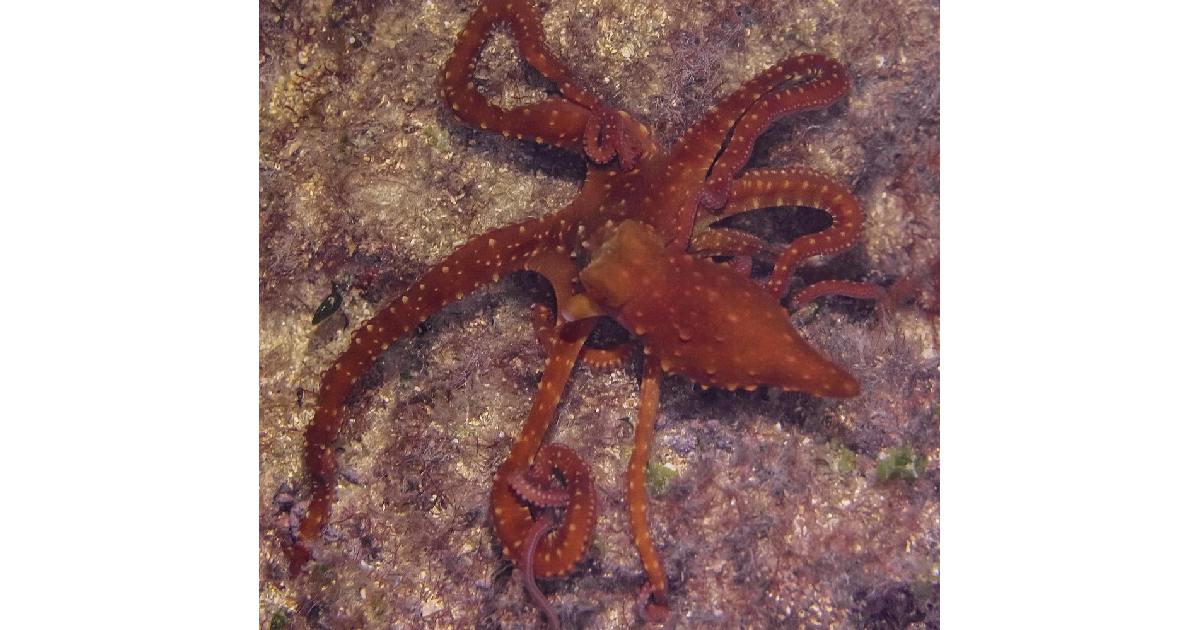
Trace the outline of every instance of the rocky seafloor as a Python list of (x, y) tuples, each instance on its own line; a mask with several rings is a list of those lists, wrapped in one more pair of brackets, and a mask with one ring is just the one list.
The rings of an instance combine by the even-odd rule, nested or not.
[[(300, 461), (319, 376), (346, 345), (350, 332), (417, 276), (471, 236), (524, 217), (548, 213), (570, 201), (583, 176), (581, 158), (474, 130), (453, 118), (438, 96), (436, 80), (474, 1), (401, 2), (261, 2), (260, 622), (263, 628), (536, 628), (544, 624), (492, 535), (486, 514), (491, 477), (528, 410), (545, 354), (534, 341), (528, 307), (544, 290), (534, 277), (518, 273), (453, 304), (387, 351), (350, 404), (348, 427), (340, 441), (344, 473), (325, 542), (307, 574), (289, 579), (282, 549), (308, 496)], [(852, 75), (852, 95), (827, 111), (787, 117), (760, 139), (751, 166), (807, 165), (837, 175), (857, 193), (869, 222), (862, 244), (800, 271), (800, 279), (844, 278), (877, 282), (890, 288), (886, 308), (833, 297), (792, 316), (808, 340), (861, 379), (863, 394), (845, 402), (774, 391), (704, 391), (680, 378), (666, 378), (650, 468), (652, 536), (668, 571), (672, 614), (667, 626), (685, 628), (936, 628), (939, 624), (939, 385), (938, 298), (939, 135), (938, 4), (925, 1), (860, 0), (842, 2), (550, 0), (541, 2), (549, 46), (602, 98), (644, 120), (666, 146), (722, 95), (784, 56), (816, 50), (841, 60)], [(595, 370), (579, 367), (566, 391), (553, 438), (574, 448), (592, 467), (598, 494), (598, 534), (579, 568), (543, 586), (567, 628), (624, 628), (639, 625), (633, 606), (644, 577), (627, 525), (622, 485), (638, 398), (637, 369)], [(546, 84), (518, 59), (510, 39), (500, 34), (483, 51), (478, 75), (481, 88), (499, 103), (531, 100)], [(740, 225), (778, 241), (812, 228), (815, 211), (774, 208), (743, 217)], [(338, 312), (314, 327), (313, 312), (336, 284), (344, 300)]]

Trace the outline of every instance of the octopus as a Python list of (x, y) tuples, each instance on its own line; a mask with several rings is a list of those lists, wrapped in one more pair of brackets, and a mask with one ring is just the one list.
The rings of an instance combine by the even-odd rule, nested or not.
[[(811, 284), (789, 296), (794, 270), (807, 260), (848, 250), (862, 234), (865, 216), (851, 191), (833, 178), (806, 168), (746, 168), (757, 138), (784, 115), (824, 108), (848, 95), (849, 79), (841, 63), (818, 54), (800, 54), (777, 62), (719, 101), (668, 150), (631, 114), (609, 106), (578, 83), (545, 44), (540, 17), (528, 0), (485, 0), (466, 22), (441, 77), (442, 96), (449, 110), (465, 124), (517, 140), (556, 147), (586, 160), (586, 177), (576, 199), (560, 210), (477, 235), (421, 276), (351, 335), (348, 347), (321, 377), (314, 418), (306, 431), (304, 463), (310, 479), (311, 500), (288, 551), (292, 575), (301, 573), (312, 556), (330, 516), (339, 477), (334, 445), (344, 424), (347, 397), (368, 369), (395, 342), (453, 301), (517, 271), (535, 272), (550, 282), (555, 307), (534, 307), (537, 336), (549, 355), (528, 418), (493, 478), (489, 515), (504, 556), (518, 566), (531, 597), (555, 628), (559, 622), (534, 580), (569, 573), (584, 556), (596, 523), (595, 492), (589, 469), (568, 446), (544, 443), (569, 376), (578, 362), (603, 368), (633, 362), (637, 341), (641, 347), (641, 389), (632, 453), (626, 474), (628, 521), (647, 579), (639, 596), (638, 614), (651, 621), (666, 621), (670, 611), (667, 574), (650, 537), (646, 476), (663, 375), (679, 376), (705, 388), (744, 389), (771, 387), (815, 396), (845, 398), (859, 394), (858, 380), (811, 346), (792, 324), (788, 309), (833, 294), (872, 300), (882, 295), (878, 286), (833, 279)], [(541, 101), (506, 109), (492, 104), (474, 85), (473, 76), (480, 51), (496, 25), (509, 26), (521, 57), (558, 90)], [(766, 207), (801, 206), (819, 209), (831, 218), (828, 227), (781, 246), (719, 223), (722, 218)], [(601, 318), (613, 320), (632, 335), (632, 339), (611, 347), (589, 347), (587, 340)], [(757, 259), (773, 264), (765, 281), (753, 276), (750, 262)]]

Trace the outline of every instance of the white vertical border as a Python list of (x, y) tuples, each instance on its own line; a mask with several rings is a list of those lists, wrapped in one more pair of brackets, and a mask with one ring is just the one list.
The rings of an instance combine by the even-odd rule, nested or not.
[(3, 333), (3, 503), (0, 507), (5, 572), (4, 627), (247, 628), (257, 626), (257, 231), (257, 4), (253, 2), (18, 2), (5, 7), (0, 53), (4, 68), (0, 256), (4, 276)]
[(1189, 601), (1197, 586), (1196, 452), (1198, 438), (1196, 300), (1198, 261), (1196, 90), (1195, 9), (1184, 3), (1023, 2), (943, 4), (942, 307), (943, 628), (1188, 628), (1197, 621)]

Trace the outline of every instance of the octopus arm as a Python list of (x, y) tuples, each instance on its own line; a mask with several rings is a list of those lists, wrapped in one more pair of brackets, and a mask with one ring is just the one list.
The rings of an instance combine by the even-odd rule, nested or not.
[[(522, 0), (486, 0), (468, 20), (443, 71), (442, 95), (454, 114), (462, 120), (484, 130), (586, 154), (593, 161), (604, 164), (618, 154), (623, 168), (629, 169), (649, 143), (649, 131), (624, 113), (605, 106), (599, 99), (573, 81), (566, 67), (546, 47), (540, 19), (529, 2)], [(522, 57), (558, 88), (565, 98), (553, 97), (538, 103), (506, 109), (493, 105), (475, 88), (472, 78), (479, 54), (492, 27), (500, 22), (510, 25)]]
[[(580, 350), (596, 321), (591, 319), (560, 326), (556, 334), (530, 414), (506, 460), (502, 463), (494, 479), (491, 497), (492, 522), (506, 557), (515, 560), (523, 557), (535, 522), (528, 504), (513, 487), (512, 480), (533, 470), (535, 485), (549, 484), (549, 479), (536, 477), (544, 466), (559, 470), (564, 476), (569, 497), (563, 524), (540, 541), (533, 557), (533, 571), (539, 578), (560, 575), (570, 570), (583, 555), (595, 524), (595, 492), (587, 468), (569, 449), (554, 444), (538, 450), (556, 414), (558, 403)], [(549, 458), (545, 464), (535, 463), (535, 457)]]
[(644, 363), (637, 425), (627, 473), (629, 516), (633, 538), (649, 580), (647, 586), (650, 596), (644, 612), (652, 621), (664, 621), (669, 613), (666, 592), (666, 576), (665, 571), (650, 538), (650, 531), (647, 512), (649, 504), (646, 486), (646, 471), (649, 460), (655, 421), (657, 417), (660, 397), (661, 368), (655, 357), (648, 357)]
[(720, 152), (731, 132), (749, 109), (778, 87), (794, 80), (802, 81), (801, 85), (819, 83), (837, 74), (844, 78), (845, 73), (837, 62), (820, 55), (804, 54), (782, 60), (756, 76), (711, 108), (701, 120), (686, 131), (672, 152), (670, 162), (687, 171), (707, 173)]
[[(562, 559), (565, 555), (577, 558), (581, 555), (595, 523), (594, 502), (594, 490), (588, 468), (572, 450), (560, 444), (550, 444), (539, 450), (533, 465), (526, 474), (514, 473), (510, 478), (510, 485), (522, 498), (538, 507), (565, 507), (567, 511), (565, 520), (566, 526), (555, 529), (555, 522), (549, 511), (543, 510), (529, 527), (515, 562), (521, 571), (526, 590), (547, 619), (549, 628), (560, 628), (557, 616), (535, 581), (539, 557)], [(565, 484), (558, 487), (555, 470), (562, 474)], [(554, 572), (554, 567), (542, 567), (547, 571)]]
[(781, 169), (755, 169), (736, 179), (731, 187), (729, 201), (723, 213), (732, 214), (765, 207), (796, 205), (815, 208), (826, 212), (831, 218), (830, 226), (818, 232), (798, 237), (785, 247), (776, 260), (767, 288), (771, 294), (780, 297), (786, 292), (787, 285), (797, 265), (813, 256), (837, 253), (850, 247), (861, 235), (864, 223), (863, 213), (855, 196), (841, 183), (823, 174), (801, 167)]
[(528, 0), (485, 0), (470, 17), (460, 34), (454, 50), (445, 68), (445, 85), (469, 82), (471, 70), (491, 28), (497, 23), (505, 23), (510, 26), (521, 56), (544, 77), (555, 84), (568, 100), (588, 109), (594, 108), (601, 103), (596, 97), (573, 81), (567, 67), (550, 52), (546, 45), (540, 17)]
[(701, 257), (726, 256), (773, 257), (778, 254), (781, 248), (777, 245), (748, 232), (731, 228), (709, 228), (699, 232), (692, 240), (688, 250), (693, 254)]
[(878, 285), (870, 283), (841, 280), (823, 280), (807, 286), (793, 296), (790, 301), (793, 308), (798, 308), (822, 297), (833, 295), (865, 300), (881, 301), (887, 297), (887, 292)]
[[(609, 347), (593, 347), (585, 346), (581, 351), (579, 358), (580, 362), (591, 368), (602, 369), (610, 369), (626, 363), (630, 360), (635, 346), (632, 342), (622, 342)], [(556, 329), (556, 318), (553, 310), (547, 306), (535, 303), (532, 308), (531, 317), (536, 338), (541, 346), (548, 352), (552, 346)]]
[(450, 302), (459, 299), (486, 283), (493, 282), (510, 272), (522, 269), (544, 249), (543, 244), (554, 239), (542, 220), (533, 219), (494, 230), (471, 239), (434, 268), (426, 272), (403, 293), (357, 329), (351, 336), (349, 346), (322, 376), (314, 418), (305, 434), (305, 466), (311, 479), (312, 496), (308, 510), (300, 524), (299, 539), (291, 550), (291, 572), (297, 574), (311, 556), (311, 551), (328, 519), (337, 484), (337, 464), (334, 454), (334, 445), (344, 423), (346, 397), (364, 373), (389, 346)]
[(849, 85), (844, 69), (836, 61), (820, 57), (822, 63), (815, 63), (797, 77), (801, 82), (788, 88), (767, 94), (753, 104), (737, 122), (723, 151), (712, 167), (700, 200), (707, 208), (718, 208), (724, 205), (729, 195), (730, 183), (735, 174), (744, 168), (759, 137), (771, 124), (788, 114), (825, 108), (848, 93)]

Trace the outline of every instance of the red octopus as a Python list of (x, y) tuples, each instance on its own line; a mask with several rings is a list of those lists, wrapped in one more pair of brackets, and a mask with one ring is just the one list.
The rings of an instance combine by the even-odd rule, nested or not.
[[(532, 579), (568, 573), (583, 556), (596, 522), (595, 496), (588, 468), (566, 446), (542, 444), (576, 360), (602, 365), (615, 365), (629, 357), (629, 345), (606, 350), (584, 346), (599, 317), (610, 317), (642, 341), (644, 353), (640, 409), (627, 476), (630, 525), (649, 581), (642, 591), (642, 614), (653, 621), (667, 618), (667, 576), (649, 537), (645, 475), (663, 373), (680, 375), (705, 387), (751, 390), (766, 385), (819, 396), (854, 397), (860, 390), (855, 378), (812, 348), (795, 329), (781, 303), (796, 265), (814, 256), (841, 252), (861, 235), (864, 217), (853, 194), (837, 180), (804, 168), (743, 170), (757, 137), (772, 123), (788, 113), (824, 108), (848, 93), (848, 78), (839, 62), (813, 53), (790, 57), (765, 70), (718, 103), (668, 151), (659, 146), (645, 125), (610, 107), (572, 80), (564, 65), (546, 48), (539, 17), (528, 0), (485, 0), (467, 22), (444, 69), (442, 84), (446, 104), (463, 122), (510, 137), (554, 146), (586, 156), (588, 173), (576, 200), (556, 212), (478, 235), (453, 252), (353, 333), (349, 347), (322, 376), (314, 420), (306, 432), (306, 466), (311, 478), (311, 501), (289, 553), (293, 575), (303, 569), (329, 518), (338, 478), (333, 446), (344, 421), (347, 394), (381, 353), (447, 304), (514, 271), (529, 270), (545, 276), (553, 287), (558, 311), (535, 309), (540, 337), (550, 354), (528, 419), (493, 480), (490, 514), (504, 554), (524, 572), (526, 585), (553, 627), (558, 621)], [(472, 84), (477, 57), (493, 25), (509, 24), (523, 58), (557, 87), (560, 95), (508, 110), (492, 105)], [(791, 205), (819, 208), (833, 219), (828, 228), (799, 238), (781, 249), (741, 230), (712, 226), (721, 217), (760, 208)], [(805, 287), (790, 300), (797, 305), (831, 293), (874, 299), (881, 293), (874, 285), (828, 280)], [(751, 257), (775, 261), (765, 286), (749, 277)], [(554, 507), (566, 509), (559, 523), (551, 516)], [(733, 256), (734, 264), (714, 263), (716, 257)]]

